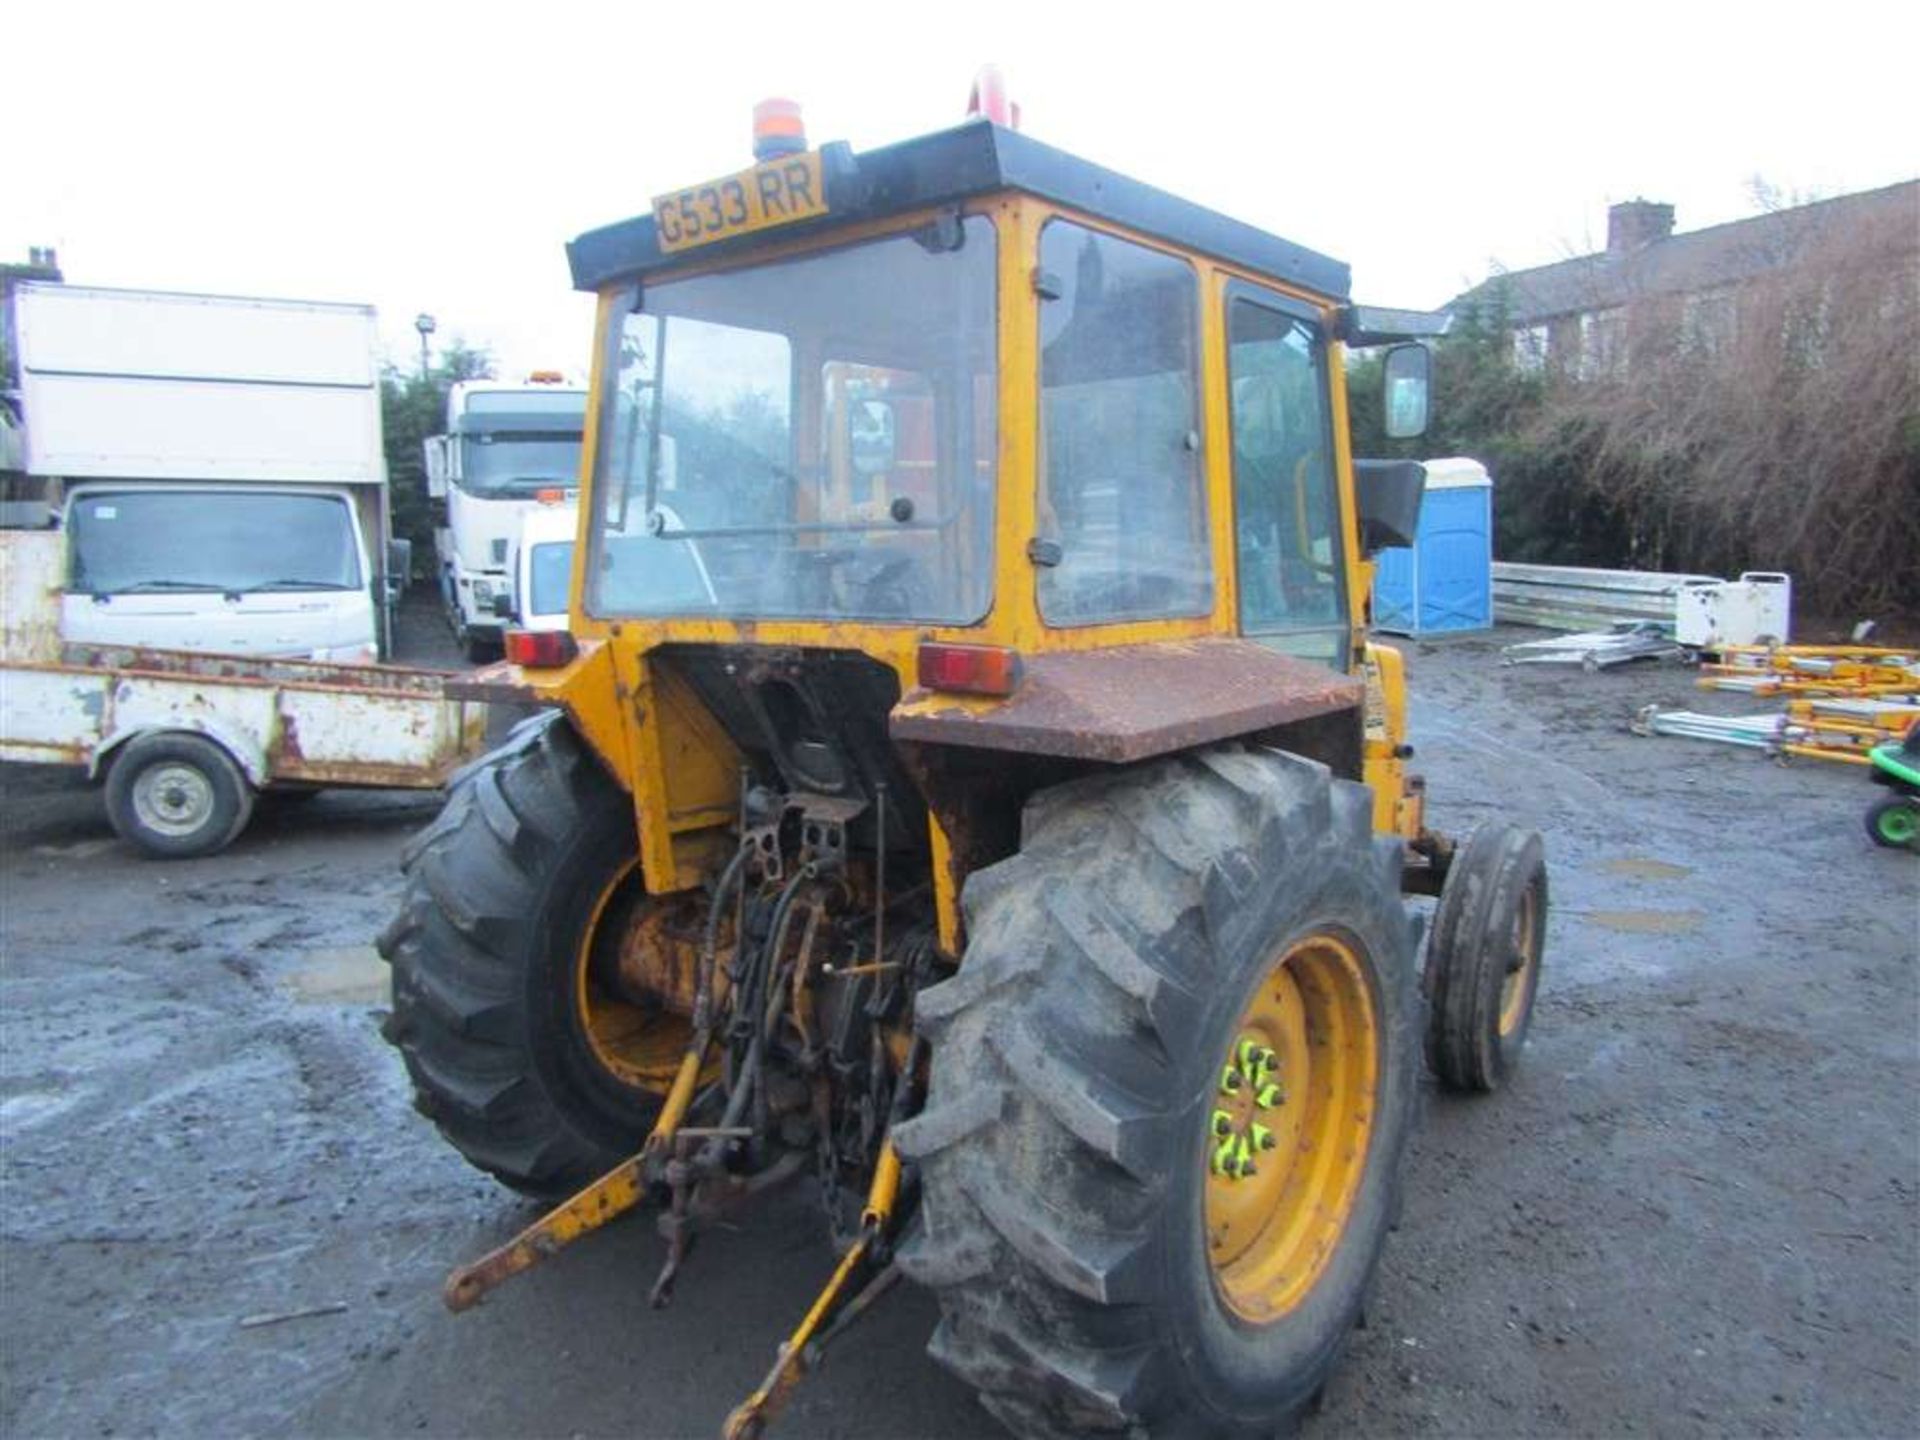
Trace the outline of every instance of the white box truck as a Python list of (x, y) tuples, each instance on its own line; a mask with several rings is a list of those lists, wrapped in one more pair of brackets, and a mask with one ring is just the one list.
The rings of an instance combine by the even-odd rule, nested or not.
[(109, 289), (32, 281), (14, 287), (11, 299), (19, 385), (21, 471), (46, 499), (66, 534), (60, 634), (66, 642), (350, 663), (373, 661), (390, 650), (390, 610), (406, 573), (405, 546), (393, 544), (381, 429), (375, 313), (370, 306)]

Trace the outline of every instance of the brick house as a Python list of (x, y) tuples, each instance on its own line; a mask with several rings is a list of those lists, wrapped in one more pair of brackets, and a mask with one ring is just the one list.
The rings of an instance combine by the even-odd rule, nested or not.
[(1675, 207), (1638, 198), (1609, 208), (1607, 248), (1602, 252), (1495, 276), (1449, 301), (1442, 309), (1457, 315), (1472, 306), (1503, 307), (1513, 334), (1515, 362), (1525, 368), (1562, 368), (1583, 376), (1605, 373), (1629, 363), (1629, 311), (1646, 301), (1657, 302), (1668, 315), (1677, 308), (1682, 333), (1709, 354), (1731, 343), (1740, 323), (1742, 291), (1762, 279), (1796, 267), (1843, 235), (1890, 263), (1920, 268), (1920, 181), (1909, 181), (1675, 235)]

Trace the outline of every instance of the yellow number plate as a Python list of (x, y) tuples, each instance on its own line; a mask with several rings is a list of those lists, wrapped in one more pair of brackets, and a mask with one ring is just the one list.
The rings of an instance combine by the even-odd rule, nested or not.
[(779, 159), (721, 179), (657, 197), (652, 201), (661, 251), (671, 253), (828, 214), (820, 153), (812, 151)]

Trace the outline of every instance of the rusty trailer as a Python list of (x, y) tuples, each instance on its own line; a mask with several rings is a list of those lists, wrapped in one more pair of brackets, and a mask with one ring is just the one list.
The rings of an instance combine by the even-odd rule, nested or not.
[(485, 743), (486, 704), (447, 695), (448, 671), (69, 643), (59, 628), (61, 537), (55, 532), (0, 533), (0, 604), (4, 604), (4, 634), (0, 636), (0, 760), (73, 766), (104, 782), (109, 817), (119, 835), (154, 855), (178, 857), (214, 854), (244, 830), (257, 793), (341, 787), (437, 788)]

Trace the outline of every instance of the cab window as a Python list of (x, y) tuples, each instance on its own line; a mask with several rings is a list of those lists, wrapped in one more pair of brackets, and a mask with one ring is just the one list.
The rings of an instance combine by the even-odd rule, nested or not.
[(1229, 379), (1240, 620), (1243, 632), (1291, 653), (1339, 664), (1347, 646), (1339, 504), (1332, 460), (1324, 340), (1312, 322), (1252, 298), (1229, 300)]
[(1041, 484), (1038, 539), (1047, 543), (1037, 585), (1041, 615), (1051, 625), (1081, 625), (1129, 619), (1202, 615), (1212, 608), (1212, 581), (1199, 447), (1196, 272), (1181, 259), (1059, 220), (1048, 222), (1041, 239)]

